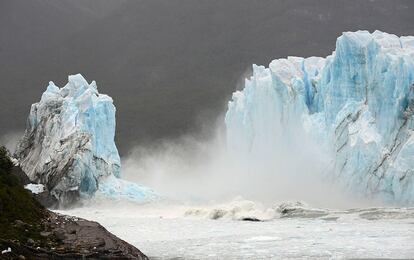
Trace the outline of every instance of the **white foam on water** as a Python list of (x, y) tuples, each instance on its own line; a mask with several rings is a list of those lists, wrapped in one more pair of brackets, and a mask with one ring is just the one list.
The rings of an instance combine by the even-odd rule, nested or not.
[[(369, 208), (346, 210), (325, 210), (328, 214), (309, 217), (304, 209), (314, 209), (303, 204), (294, 209), (295, 203), (289, 205), (291, 210), (299, 210), (295, 214), (284, 217), (277, 205), (271, 207), (275, 212), (273, 217), (261, 222), (251, 221), (241, 221), (234, 218), (237, 214), (225, 215), (221, 218), (211, 219), (209, 211), (225, 208), (230, 211), (240, 205), (250, 205), (244, 208), (248, 212), (260, 212), (256, 217), (267, 211), (266, 207), (259, 203), (243, 201), (239, 198), (231, 202), (197, 206), (177, 203), (162, 203), (140, 204), (118, 201), (104, 201), (65, 211), (59, 212), (97, 221), (120, 238), (132, 244), (154, 259), (169, 259), (173, 258), (194, 259), (336, 259), (359, 258), (411, 258), (414, 254), (414, 208)], [(189, 209), (193, 211), (198, 207), (200, 214), (188, 214)]]

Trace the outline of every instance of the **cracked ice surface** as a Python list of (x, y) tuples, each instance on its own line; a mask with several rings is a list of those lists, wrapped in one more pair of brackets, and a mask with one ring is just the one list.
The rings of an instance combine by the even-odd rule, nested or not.
[(253, 158), (274, 152), (276, 148), (289, 145), (289, 141), (294, 140), (306, 135), (331, 158), (332, 164), (327, 173), (329, 178), (336, 179), (349, 190), (358, 193), (362, 196), (376, 198), (385, 201), (404, 204), (414, 204), (414, 115), (414, 36), (399, 37), (382, 32), (357, 31), (344, 33), (337, 39), (336, 48), (332, 55), (325, 58), (312, 57), (308, 58), (292, 57), (272, 61), (268, 68), (253, 65), (253, 76), (245, 82), (244, 90), (235, 92), (228, 106), (226, 118), (228, 149), (240, 158)]

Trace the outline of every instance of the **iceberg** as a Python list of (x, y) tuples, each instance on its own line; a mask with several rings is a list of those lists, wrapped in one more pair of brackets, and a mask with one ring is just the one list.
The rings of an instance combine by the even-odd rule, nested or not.
[(254, 158), (261, 155), (279, 156), (273, 151), (305, 135), (330, 158), (330, 167), (325, 171), (325, 176), (338, 181), (347, 190), (362, 196), (405, 205), (414, 203), (414, 46), (414, 36), (398, 36), (379, 31), (371, 33), (367, 31), (345, 32), (337, 39), (335, 51), (327, 58), (315, 57), (304, 58), (298, 57), (291, 57), (273, 60), (268, 67), (253, 65), (253, 76), (247, 79), (243, 90), (234, 92), (225, 117), (228, 150), (239, 158)]
[[(121, 163), (117, 148), (114, 141), (115, 133), (115, 108), (111, 97), (99, 93), (95, 81), (90, 84), (79, 74), (68, 76), (68, 83), (62, 88), (57, 87), (54, 83), (50, 82), (40, 101), (32, 105), (28, 119), (25, 134), (19, 143), (15, 153), (21, 167), (28, 176), (32, 182), (43, 184), (51, 194), (58, 202), (59, 206), (67, 206), (78, 200), (80, 196), (89, 196), (100, 190), (101, 185), (107, 190), (107, 186), (115, 181), (108, 182), (108, 178), (120, 179), (120, 171)], [(144, 200), (148, 197), (144, 193), (153, 194), (152, 191), (136, 184), (122, 181), (129, 184), (119, 185), (113, 189), (128, 188), (128, 195), (136, 200)], [(119, 191), (105, 194), (110, 197), (124, 192)]]

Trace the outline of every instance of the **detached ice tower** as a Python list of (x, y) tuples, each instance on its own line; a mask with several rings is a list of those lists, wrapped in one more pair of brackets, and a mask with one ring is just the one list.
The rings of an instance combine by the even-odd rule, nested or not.
[(103, 94), (99, 94), (94, 80), (90, 85), (80, 74), (68, 76), (68, 83), (62, 88), (57, 87), (54, 83), (50, 82), (40, 101), (32, 105), (27, 122), (27, 128), (23, 137), (19, 144), (15, 154), (23, 170), (33, 182), (44, 184), (58, 202), (59, 206), (68, 206), (83, 196), (89, 196), (100, 190), (108, 195), (119, 196), (126, 196), (138, 199), (145, 199), (151, 191), (141, 186), (120, 180), (120, 158), (114, 141), (115, 131), (115, 109), (112, 98)]

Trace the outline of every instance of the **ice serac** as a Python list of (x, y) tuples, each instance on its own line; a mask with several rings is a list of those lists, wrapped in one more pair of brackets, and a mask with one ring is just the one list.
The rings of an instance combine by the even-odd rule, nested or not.
[(332, 165), (327, 172), (328, 176), (334, 177), (348, 189), (361, 195), (399, 204), (414, 204), (414, 73), (414, 37), (410, 36), (400, 37), (382, 32), (357, 31), (344, 33), (337, 39), (336, 48), (332, 55), (325, 58), (312, 57), (308, 58), (289, 57), (272, 61), (268, 68), (254, 65), (252, 77), (246, 81), (244, 89), (234, 93), (226, 115), (227, 138), (229, 150), (244, 156), (253, 157), (272, 150), (301, 135), (306, 135), (325, 151), (331, 157)]
[[(40, 101), (32, 105), (27, 122), (27, 126), (24, 136), (19, 144), (15, 154), (22, 168), (33, 182), (44, 184), (49, 191), (57, 200), (60, 206), (69, 205), (83, 195), (91, 195), (98, 191), (100, 186), (105, 187), (114, 182), (112, 178), (119, 178), (121, 165), (119, 155), (114, 141), (115, 131), (115, 109), (112, 98), (103, 94), (99, 94), (94, 80), (90, 85), (80, 74), (68, 76), (68, 83), (62, 88), (57, 87), (54, 83), (50, 82)], [(116, 188), (113, 192), (107, 195), (118, 195), (124, 192)], [(145, 199), (146, 194), (139, 194), (134, 194), (136, 199)], [(140, 190), (139, 185), (135, 189)]]

